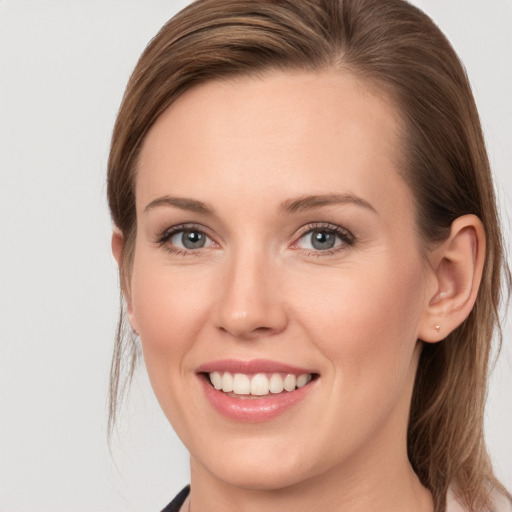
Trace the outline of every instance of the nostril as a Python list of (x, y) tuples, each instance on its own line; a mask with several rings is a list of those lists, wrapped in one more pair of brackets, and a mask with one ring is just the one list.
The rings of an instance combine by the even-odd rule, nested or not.
[(253, 327), (245, 328), (238, 326), (232, 326), (228, 327), (224, 326), (219, 326), (219, 330), (224, 333), (229, 334), (238, 338), (243, 339), (252, 339), (256, 338), (260, 336), (265, 336), (274, 334), (279, 331), (271, 327), (263, 326), (252, 328)]
[(252, 332), (263, 332), (263, 333), (272, 331), (273, 329), (270, 327), (260, 326), (262, 327), (258, 327)]

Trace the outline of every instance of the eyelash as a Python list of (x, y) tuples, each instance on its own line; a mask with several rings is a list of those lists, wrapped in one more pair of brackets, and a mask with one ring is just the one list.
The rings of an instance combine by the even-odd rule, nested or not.
[[(318, 232), (336, 235), (341, 240), (341, 244), (331, 249), (321, 250), (311, 250), (307, 251), (306, 256), (320, 257), (333, 255), (355, 245), (357, 241), (355, 236), (351, 232), (346, 229), (336, 225), (328, 223), (311, 223), (301, 228), (298, 233), (292, 246), (297, 244), (303, 237), (316, 231)], [(301, 250), (299, 247), (294, 250)]]
[(166, 229), (157, 236), (155, 242), (158, 246), (162, 247), (168, 252), (175, 255), (185, 256), (190, 255), (200, 255), (202, 252), (201, 248), (194, 250), (181, 249), (168, 243), (175, 235), (186, 231), (199, 233), (205, 236), (211, 240), (211, 238), (203, 227), (193, 224), (180, 224)]
[[(354, 235), (346, 229), (336, 225), (328, 223), (312, 223), (300, 228), (291, 247), (295, 245), (305, 236), (315, 231), (335, 235), (341, 240), (341, 244), (331, 249), (321, 250), (310, 250), (302, 249), (309, 256), (319, 257), (332, 255), (344, 250), (355, 245), (357, 241)], [(203, 247), (193, 250), (182, 249), (168, 243), (175, 235), (185, 231), (196, 232), (203, 235), (212, 240), (204, 228), (198, 225), (192, 224), (180, 224), (164, 230), (156, 237), (155, 242), (159, 247), (164, 247), (167, 252), (176, 255), (201, 255)], [(294, 248), (294, 250), (301, 250), (300, 248)]]

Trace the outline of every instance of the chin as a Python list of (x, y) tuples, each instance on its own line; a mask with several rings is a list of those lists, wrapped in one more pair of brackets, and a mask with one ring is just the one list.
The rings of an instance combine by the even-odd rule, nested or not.
[(244, 463), (237, 467), (232, 467), (214, 468), (215, 475), (228, 484), (238, 488), (257, 490), (275, 491), (291, 487), (304, 481), (307, 477), (303, 473), (299, 473), (294, 469), (289, 469), (286, 467), (275, 465), (272, 468), (268, 463), (262, 466), (260, 462), (256, 464), (248, 464)]
[(308, 458), (303, 448), (296, 446), (289, 446), (289, 450), (282, 450), (286, 444), (282, 440), (277, 443), (259, 443), (247, 440), (244, 447), (229, 446), (228, 443), (223, 443), (224, 447), (223, 453), (210, 453), (197, 460), (192, 454), (192, 465), (196, 459), (201, 466), (205, 467), (210, 474), (229, 485), (240, 488), (256, 490), (278, 490), (294, 486), (316, 476), (314, 459), (308, 464)]

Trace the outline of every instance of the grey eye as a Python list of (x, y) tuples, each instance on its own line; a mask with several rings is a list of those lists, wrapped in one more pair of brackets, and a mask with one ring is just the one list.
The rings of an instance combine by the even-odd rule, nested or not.
[(310, 237), (310, 242), (312, 247), (317, 250), (327, 250), (335, 247), (337, 235), (334, 233), (323, 231), (316, 230), (311, 232)]
[(189, 250), (204, 248), (207, 242), (208, 238), (205, 234), (200, 231), (196, 230), (183, 230), (174, 234), (170, 240), (172, 245)]
[(294, 248), (297, 248), (317, 252), (318, 254), (332, 250), (341, 249), (353, 245), (354, 239), (350, 232), (340, 227), (335, 227), (313, 226), (303, 234), (294, 245)]

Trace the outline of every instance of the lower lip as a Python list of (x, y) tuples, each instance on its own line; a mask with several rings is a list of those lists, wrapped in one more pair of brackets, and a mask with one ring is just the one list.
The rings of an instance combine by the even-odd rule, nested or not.
[(253, 397), (250, 395), (244, 395), (244, 398), (235, 398), (221, 391), (215, 389), (207, 380), (204, 376), (200, 376), (206, 397), (215, 410), (224, 416), (232, 420), (255, 423), (256, 422), (263, 422), (277, 417), (301, 402), (309, 393), (316, 381), (315, 380), (304, 386), (293, 391), (270, 395), (263, 397)]

